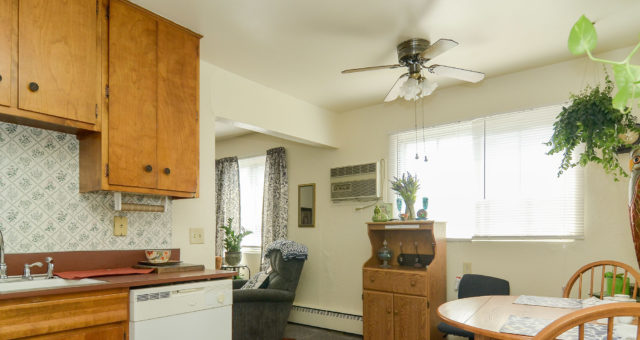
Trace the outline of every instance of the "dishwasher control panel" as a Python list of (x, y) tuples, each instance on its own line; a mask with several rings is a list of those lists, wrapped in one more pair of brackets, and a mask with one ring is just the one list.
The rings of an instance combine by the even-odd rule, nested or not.
[(203, 310), (228, 306), (232, 305), (232, 281), (227, 279), (220, 280), (202, 281), (136, 289), (132, 288), (130, 291), (130, 321), (134, 322), (193, 312)]

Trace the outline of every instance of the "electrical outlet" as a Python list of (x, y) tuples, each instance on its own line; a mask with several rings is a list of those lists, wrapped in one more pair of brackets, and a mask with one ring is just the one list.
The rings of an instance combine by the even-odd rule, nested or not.
[(201, 228), (190, 228), (189, 230), (190, 240), (190, 244), (203, 244), (204, 242), (204, 230)]
[(127, 230), (128, 224), (127, 217), (123, 216), (115, 216), (114, 219), (114, 233), (113, 231), (114, 236), (126, 236), (127, 234)]
[(471, 262), (463, 262), (463, 274), (471, 274), (472, 272), (472, 267)]

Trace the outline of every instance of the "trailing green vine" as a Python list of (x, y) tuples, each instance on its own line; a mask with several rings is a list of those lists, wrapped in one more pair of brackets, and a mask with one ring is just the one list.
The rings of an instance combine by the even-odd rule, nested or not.
[(586, 53), (591, 60), (606, 64), (611, 65), (613, 70), (617, 91), (612, 103), (613, 107), (621, 111), (629, 112), (630, 108), (629, 101), (637, 100), (640, 96), (640, 66), (631, 64), (630, 61), (632, 57), (640, 48), (640, 42), (636, 45), (626, 58), (621, 61), (614, 61), (605, 59), (597, 58), (592, 55), (592, 50), (595, 49), (597, 42), (597, 34), (594, 25), (586, 16), (582, 15), (574, 25), (571, 30), (568, 41), (568, 47), (571, 53), (575, 55), (581, 55)]

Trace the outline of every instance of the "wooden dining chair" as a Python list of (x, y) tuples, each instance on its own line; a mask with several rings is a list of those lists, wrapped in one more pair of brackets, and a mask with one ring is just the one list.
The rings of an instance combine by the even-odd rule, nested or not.
[[(627, 279), (633, 280), (633, 289), (631, 297), (635, 299), (638, 291), (638, 284), (640, 281), (640, 273), (628, 265), (620, 262), (609, 260), (603, 260), (587, 264), (580, 268), (569, 280), (564, 289), (563, 298), (574, 297), (580, 299), (587, 298), (599, 294), (600, 299), (604, 298), (607, 286), (605, 273), (610, 271), (613, 275), (611, 286), (608, 293), (611, 296), (615, 295), (617, 280), (613, 279), (619, 274), (623, 274), (622, 285), (622, 292), (626, 293), (629, 288), (629, 284), (627, 283)], [(576, 283), (577, 296), (571, 296), (572, 291)]]
[[(532, 340), (551, 340), (556, 338), (565, 332), (577, 326), (578, 328), (578, 336), (580, 340), (585, 339), (585, 323), (591, 322), (603, 318), (607, 318), (607, 339), (612, 340), (614, 331), (614, 317), (634, 317), (633, 321), (637, 324), (640, 317), (640, 304), (632, 302), (615, 303), (603, 304), (575, 311), (560, 318), (548, 325), (535, 336)], [(635, 338), (640, 340), (640, 327), (637, 327)]]

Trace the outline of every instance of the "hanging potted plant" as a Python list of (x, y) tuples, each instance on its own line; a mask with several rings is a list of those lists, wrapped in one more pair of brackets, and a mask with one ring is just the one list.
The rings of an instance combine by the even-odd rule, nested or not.
[(232, 266), (236, 266), (240, 263), (242, 258), (241, 247), (241, 243), (243, 238), (248, 235), (252, 233), (251, 231), (245, 231), (243, 227), (240, 227), (239, 233), (232, 229), (232, 224), (233, 218), (228, 218), (227, 226), (223, 225), (221, 227), (225, 232), (225, 237), (223, 241), (226, 252), (225, 253), (225, 261), (228, 265)]
[(406, 208), (405, 207), (406, 220), (415, 220), (415, 211), (414, 206), (416, 199), (417, 192), (420, 186), (416, 175), (412, 176), (408, 171), (405, 175), (404, 173), (401, 178), (394, 177), (393, 181), (391, 181), (391, 189), (397, 193), (404, 200)]
[[(546, 144), (552, 148), (548, 151), (549, 155), (562, 152), (563, 156), (558, 175), (575, 166), (585, 166), (590, 162), (600, 164), (605, 171), (613, 175), (616, 182), (621, 177), (628, 177), (627, 173), (620, 164), (617, 157), (617, 151), (627, 145), (627, 141), (620, 137), (632, 132), (638, 132), (636, 125), (636, 119), (627, 111), (621, 111), (613, 106), (613, 99), (611, 95), (614, 87), (612, 81), (606, 75), (605, 84), (587, 88), (579, 94), (571, 94), (571, 104), (562, 108), (553, 126), (554, 130), (551, 140)], [(584, 145), (584, 149), (579, 155), (575, 155), (576, 149), (579, 145)]]

